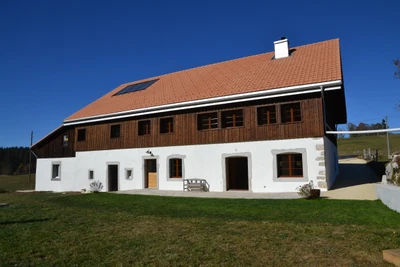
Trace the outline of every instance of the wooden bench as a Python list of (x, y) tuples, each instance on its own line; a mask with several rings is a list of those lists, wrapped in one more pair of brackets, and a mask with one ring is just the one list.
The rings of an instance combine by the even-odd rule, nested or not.
[(207, 181), (204, 179), (194, 178), (192, 179), (184, 179), (183, 182), (183, 191), (194, 191), (207, 192), (209, 187)]

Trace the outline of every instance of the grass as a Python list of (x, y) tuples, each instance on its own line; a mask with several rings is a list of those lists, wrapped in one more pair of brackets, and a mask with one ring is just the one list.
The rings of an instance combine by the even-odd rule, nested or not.
[(6, 190), (12, 192), (18, 190), (27, 190), (34, 189), (35, 187), (35, 176), (33, 173), (31, 176), (31, 182), (29, 182), (29, 178), (28, 175), (15, 175), (11, 176), (7, 175), (0, 175), (0, 189)]
[[(184, 265), (225, 266), (304, 266), (390, 266), (382, 260), (382, 249), (400, 248), (400, 214), (390, 210), (379, 201), (351, 201), (320, 199), (313, 201), (301, 200), (265, 200), (205, 199), (105, 194), (66, 194), (36, 193), (30, 194), (12, 193), (0, 195), (0, 203), (7, 202), (11, 207), (0, 209), (0, 266), (144, 266), (180, 266)], [(371, 136), (338, 140), (339, 155), (351, 155), (366, 148), (386, 150), (386, 136)], [(20, 189), (34, 189), (34, 182), (28, 183), (28, 175), (15, 176), (0, 176), (0, 187), (11, 192)], [(400, 135), (390, 135), (392, 151), (400, 151)]]
[[(377, 148), (379, 152), (379, 158), (383, 160), (387, 160), (387, 146), (386, 135), (380, 135), (378, 136), (370, 136), (360, 137), (346, 138), (338, 139), (338, 152), (340, 156), (347, 155), (356, 155), (360, 153), (361, 156), (364, 150), (370, 148), (372, 153), (376, 153), (375, 152)], [(389, 140), (391, 153), (400, 151), (400, 134), (389, 134)]]
[(348, 201), (321, 199), (310, 201), (302, 199), (292, 200), (252, 200), (188, 198), (124, 195), (104, 193), (94, 194), (66, 194), (46, 193), (26, 194), (0, 194), (0, 202), (8, 202), (11, 206), (0, 211), (0, 262), (5, 266), (144, 266), (180, 266), (184, 265), (203, 266), (340, 266), (388, 266), (382, 259), (381, 249), (400, 248), (400, 214), (389, 209), (379, 201)]

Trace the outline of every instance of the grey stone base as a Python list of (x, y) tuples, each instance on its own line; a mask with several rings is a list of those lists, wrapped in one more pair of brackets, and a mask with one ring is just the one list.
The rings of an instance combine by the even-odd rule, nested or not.
[(400, 187), (395, 186), (391, 184), (385, 184), (387, 185), (381, 184), (377, 184), (376, 187), (376, 193), (378, 198), (387, 206), (391, 209), (396, 211), (400, 213)]

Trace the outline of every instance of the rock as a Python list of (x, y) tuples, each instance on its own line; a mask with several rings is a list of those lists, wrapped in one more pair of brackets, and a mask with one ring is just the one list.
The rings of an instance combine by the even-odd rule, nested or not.
[(386, 165), (385, 174), (386, 178), (391, 180), (393, 173), (393, 171), (392, 162), (390, 162)]
[(381, 184), (387, 184), (387, 180), (386, 175), (382, 175), (382, 179)]

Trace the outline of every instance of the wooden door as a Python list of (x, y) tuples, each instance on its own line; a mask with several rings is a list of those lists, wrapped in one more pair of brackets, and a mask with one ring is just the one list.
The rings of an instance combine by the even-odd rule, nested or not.
[(146, 162), (146, 172), (147, 188), (157, 188), (157, 164), (156, 159), (147, 159)]

